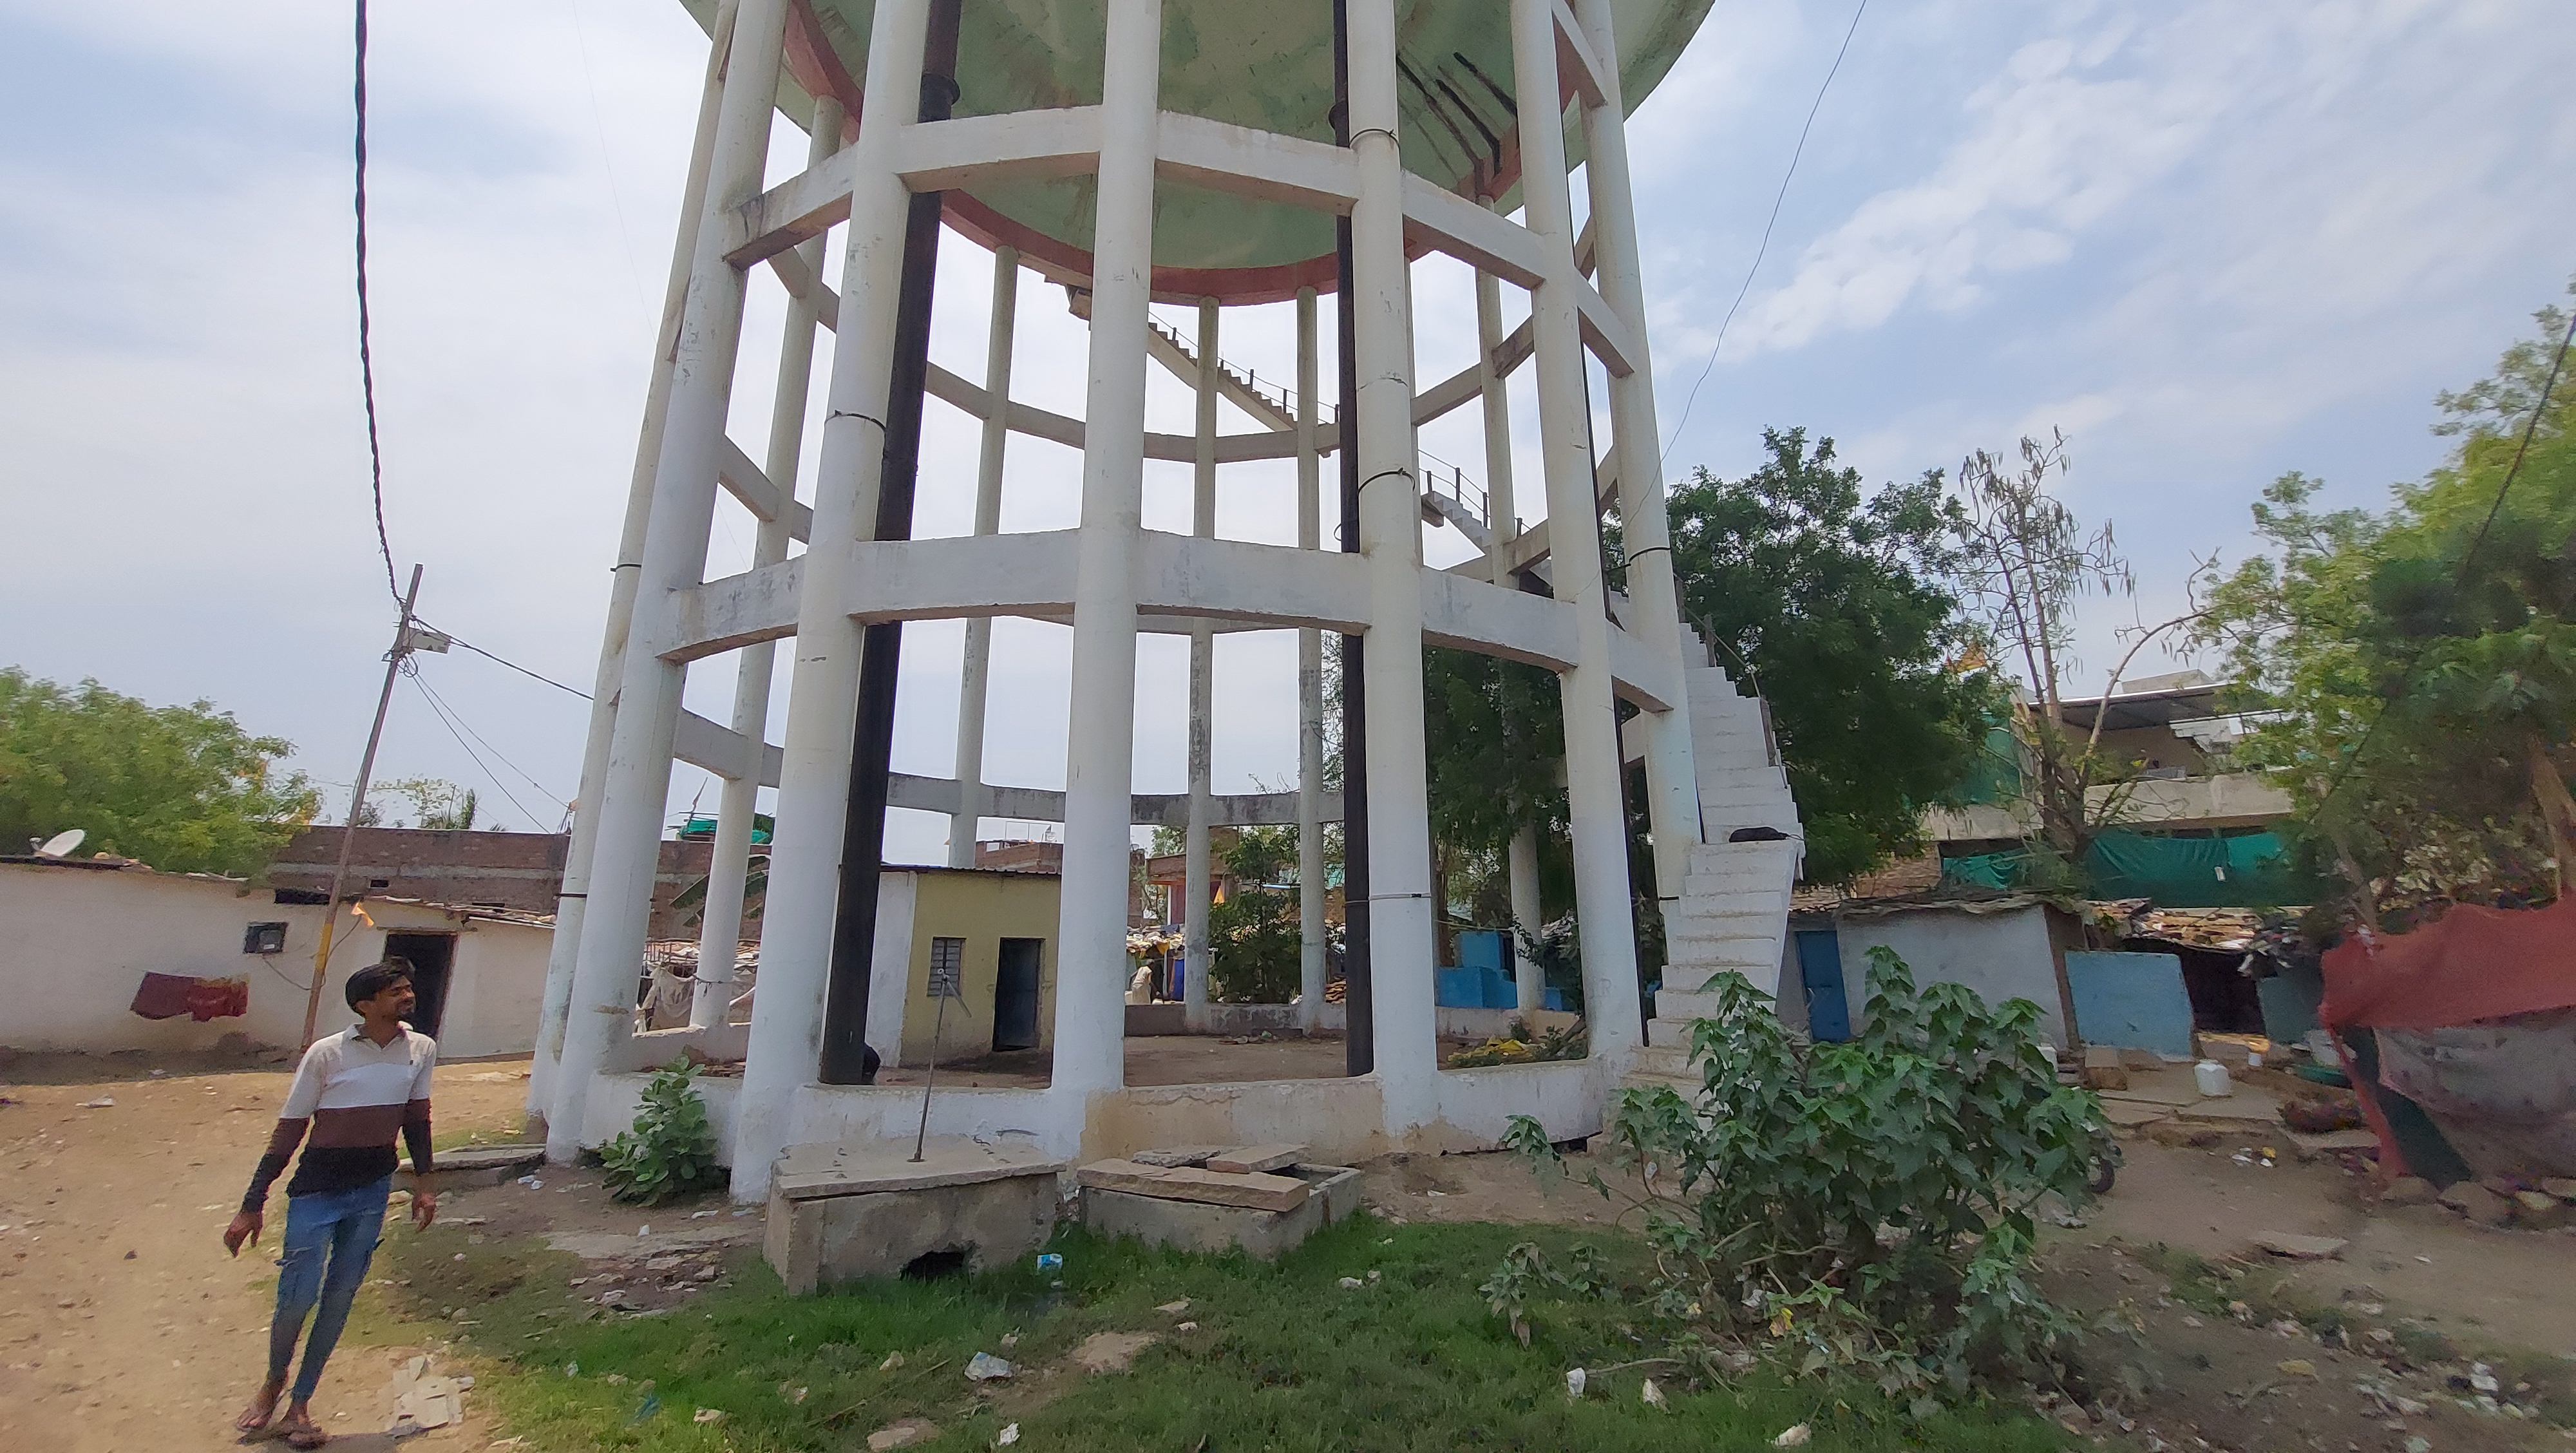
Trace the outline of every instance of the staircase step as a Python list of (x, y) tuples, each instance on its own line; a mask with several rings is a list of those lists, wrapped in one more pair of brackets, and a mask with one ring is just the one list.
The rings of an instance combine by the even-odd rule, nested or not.
[(1699, 1077), (1689, 1062), (1686, 1047), (1677, 1044), (1651, 1042), (1638, 1050), (1631, 1066), (1632, 1074), (1687, 1078), (1695, 1090)]
[(1685, 1022), (1700, 1018), (1713, 1017), (1719, 1012), (1721, 997), (1718, 993), (1668, 987), (1658, 991), (1655, 997), (1656, 1019)]

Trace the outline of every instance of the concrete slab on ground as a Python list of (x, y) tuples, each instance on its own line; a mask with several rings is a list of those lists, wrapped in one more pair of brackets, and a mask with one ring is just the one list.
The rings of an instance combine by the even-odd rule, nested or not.
[(1239, 1248), (1258, 1259), (1271, 1260), (1298, 1245), (1322, 1227), (1350, 1215), (1363, 1201), (1362, 1173), (1352, 1168), (1304, 1165), (1294, 1168), (1309, 1193), (1295, 1209), (1279, 1211), (1174, 1199), (1086, 1184), (1082, 1194), (1082, 1219), (1088, 1228), (1103, 1235), (1133, 1237), (1147, 1243), (1208, 1252)]

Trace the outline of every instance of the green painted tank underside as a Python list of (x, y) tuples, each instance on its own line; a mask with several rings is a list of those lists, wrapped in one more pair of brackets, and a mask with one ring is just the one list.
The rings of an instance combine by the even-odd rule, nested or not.
[[(1287, 135), (1331, 143), (1332, 65), (1329, 0), (1165, 0), (1161, 108)], [(1471, 192), (1478, 158), (1491, 174), (1498, 156), (1517, 168), (1509, 96), (1516, 93), (1503, 0), (1398, 0), (1402, 156), (1409, 170), (1448, 189)], [(1100, 99), (1106, 0), (964, 0), (958, 58), (959, 116), (1097, 104)], [(1157, 191), (1154, 260), (1158, 269), (1273, 269), (1303, 264), (1332, 251), (1332, 221), (1324, 214), (1167, 183)], [(1625, 102), (1631, 110), (1663, 79), (1705, 17), (1713, 0), (1612, 0)], [(1074, 252), (1088, 251), (1092, 233), (1096, 186), (1086, 176), (977, 185), (969, 193), (994, 214)], [(864, 78), (874, 0), (810, 0), (815, 17), (848, 75)], [(780, 106), (801, 123), (811, 117), (809, 96), (791, 81), (781, 84)], [(716, 0), (681, 0), (704, 28), (713, 24)], [(1579, 129), (1568, 127), (1569, 162), (1583, 156)]]

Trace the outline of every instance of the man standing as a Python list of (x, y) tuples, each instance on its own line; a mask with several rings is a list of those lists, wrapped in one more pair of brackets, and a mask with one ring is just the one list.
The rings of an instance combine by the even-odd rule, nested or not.
[(435, 1219), (436, 1200), (426, 1181), (432, 1169), (430, 1098), (436, 1043), (403, 1023), (416, 1004), (409, 964), (395, 957), (351, 974), (344, 995), (361, 1022), (313, 1044), (304, 1055), (267, 1149), (223, 1241), (231, 1255), (260, 1236), (267, 1191), (310, 1130), (311, 1139), (287, 1187), (288, 1207), (267, 1378), (235, 1424), (245, 1434), (266, 1430), (286, 1387), (295, 1346), (309, 1312), (314, 1314), (301, 1369), (277, 1431), (296, 1449), (318, 1448), (328, 1439), (312, 1418), (308, 1404), (348, 1316), (380, 1234), (397, 1161), (396, 1132), (410, 1151), (416, 1181), (411, 1216), (424, 1229)]

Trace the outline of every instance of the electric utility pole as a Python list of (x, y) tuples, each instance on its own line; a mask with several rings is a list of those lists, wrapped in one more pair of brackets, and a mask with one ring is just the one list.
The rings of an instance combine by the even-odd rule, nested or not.
[(414, 565), (393, 644), (386, 656), (386, 670), (377, 708), (352, 791), (341, 847), (330, 883), (300, 1044), (308, 1047), (314, 1040), (321, 998), (336, 933), (339, 903), (392, 693), (403, 662), (417, 645), (443, 651), (444, 640), (434, 643), (416, 639), (412, 616), (421, 584), (423, 567)]

